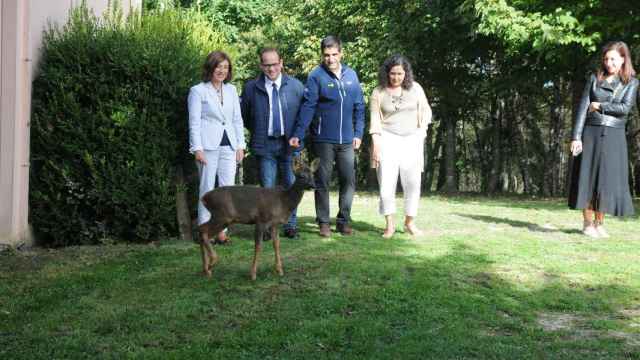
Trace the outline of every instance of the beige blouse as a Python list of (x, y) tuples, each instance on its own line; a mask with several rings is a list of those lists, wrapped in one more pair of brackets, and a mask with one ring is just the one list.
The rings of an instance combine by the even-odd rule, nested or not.
[[(432, 122), (432, 111), (423, 89), (418, 83), (414, 82), (410, 90), (403, 90), (403, 96), (406, 99), (399, 102), (388, 95), (384, 88), (378, 87), (374, 89), (370, 99), (370, 125), (369, 134), (373, 135), (382, 134), (382, 130), (388, 131), (403, 136), (413, 134), (418, 130), (423, 130), (425, 136), (428, 125)], [(414, 151), (419, 152), (419, 167), (424, 170), (424, 166), (423, 141), (421, 146)], [(370, 159), (371, 167), (376, 168), (378, 163)], [(373, 151), (369, 155), (374, 156)]]
[[(407, 135), (407, 130), (413, 128), (417, 128), (426, 130), (431, 121), (432, 115), (432, 111), (422, 87), (416, 81), (409, 90), (403, 90), (402, 99), (393, 99), (383, 88), (379, 87), (374, 89), (370, 98), (370, 125), (369, 134), (381, 134), (382, 129), (401, 135)], [(415, 123), (411, 124), (411, 120), (407, 121), (407, 115), (413, 115)]]

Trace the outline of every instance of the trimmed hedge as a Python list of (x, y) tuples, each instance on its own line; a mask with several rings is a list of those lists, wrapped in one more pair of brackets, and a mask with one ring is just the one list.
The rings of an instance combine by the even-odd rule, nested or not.
[(175, 166), (181, 163), (187, 154), (187, 126), (186, 99), (189, 87), (198, 82), (203, 59), (210, 50), (224, 48), (222, 36), (196, 12), (170, 9), (162, 12), (134, 13), (125, 19), (116, 5), (101, 19), (96, 18), (83, 4), (70, 12), (70, 20), (62, 29), (52, 28), (45, 33), (41, 66), (33, 87), (31, 138), (30, 220), (42, 245), (57, 246), (98, 243), (114, 239), (139, 242), (177, 234)]

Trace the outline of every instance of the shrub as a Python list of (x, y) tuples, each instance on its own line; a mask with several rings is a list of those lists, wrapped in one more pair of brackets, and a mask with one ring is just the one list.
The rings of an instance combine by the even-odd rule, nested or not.
[(101, 20), (95, 17), (83, 3), (71, 11), (68, 23), (61, 29), (52, 27), (45, 33), (41, 66), (33, 87), (31, 137), (30, 220), (42, 244), (54, 246), (97, 243), (105, 239), (122, 239), (128, 241), (147, 241), (158, 237), (176, 233), (176, 188), (174, 180), (175, 166), (181, 163), (187, 152), (187, 128), (186, 97), (190, 86), (198, 82), (202, 60), (210, 50), (224, 48), (219, 33), (195, 11), (171, 9), (132, 14), (124, 19), (117, 2)]

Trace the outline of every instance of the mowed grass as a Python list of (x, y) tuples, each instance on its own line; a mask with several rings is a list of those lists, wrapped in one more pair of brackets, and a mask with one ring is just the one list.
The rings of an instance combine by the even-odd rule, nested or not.
[[(377, 214), (376, 195), (357, 194), (353, 208), (355, 235), (350, 238), (335, 234), (329, 239), (319, 238), (314, 220), (313, 193), (307, 193), (299, 210), (301, 238), (281, 240), (285, 277), (275, 275), (272, 243), (265, 242), (256, 282), (249, 281), (249, 267), (253, 254), (252, 227), (233, 226), (233, 245), (215, 248), (221, 257), (211, 280), (200, 276), (200, 253), (197, 244), (166, 240), (149, 245), (118, 245), (0, 253), (0, 359), (154, 358), (235, 359), (640, 359), (640, 228), (637, 216), (623, 221), (607, 217), (610, 239), (588, 239), (581, 235), (581, 213), (566, 209), (564, 201), (515, 198), (453, 197), (423, 196), (418, 221), (425, 235), (416, 239), (402, 233), (402, 202), (399, 198), (398, 233), (389, 241), (379, 237), (385, 220)], [(338, 206), (334, 195), (331, 209)]]

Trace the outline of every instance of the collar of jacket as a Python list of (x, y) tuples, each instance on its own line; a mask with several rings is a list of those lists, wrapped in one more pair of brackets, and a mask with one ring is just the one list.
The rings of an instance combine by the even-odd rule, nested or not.
[[(337, 76), (329, 69), (327, 67), (324, 63), (321, 63), (321, 67), (330, 77), (338, 79), (337, 78)], [(341, 63), (341, 78), (343, 78), (345, 73), (346, 72), (348, 68), (345, 64)]]
[(606, 89), (613, 91), (618, 85), (621, 81), (620, 77), (616, 75), (611, 82), (606, 81), (608, 80), (603, 79), (599, 84), (601, 88)]
[[(210, 81), (206, 81), (208, 82), (203, 82), (206, 88), (207, 87), (211, 89), (211, 90), (215, 90), (215, 87), (214, 87), (212, 82)], [(227, 84), (226, 82), (223, 82), (221, 88), (221, 90), (224, 90)]]
[[(262, 72), (256, 79), (256, 87), (260, 90), (266, 93), (267, 93), (267, 91), (265, 87), (265, 76)], [(281, 77), (281, 81), (280, 88), (281, 88), (286, 85), (288, 80), (289, 76), (284, 73), (281, 73), (282, 79)]]

